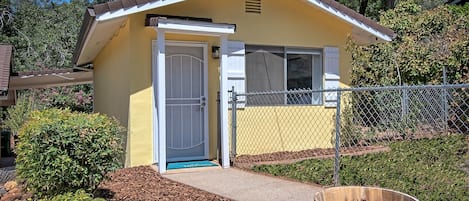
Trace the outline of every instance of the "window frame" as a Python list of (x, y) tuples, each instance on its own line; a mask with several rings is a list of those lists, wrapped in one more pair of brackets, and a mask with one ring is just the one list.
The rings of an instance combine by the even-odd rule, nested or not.
[[(313, 89), (315, 67), (313, 62), (311, 65), (312, 75), (311, 81), (312, 83), (311, 90), (324, 90), (324, 61), (323, 57), (324, 55), (323, 48), (296, 47), (290, 46), (283, 46), (261, 45), (256, 45), (246, 44), (245, 47), (246, 53), (246, 57), (250, 53), (254, 52), (258, 49), (264, 48), (268, 51), (274, 53), (283, 53), (283, 91), (288, 93), (288, 85), (287, 87), (288, 81), (288, 54), (303, 54), (308, 55), (319, 56), (320, 70), (321, 73), (320, 78), (321, 84), (319, 89)], [(304, 105), (323, 106), (325, 102), (324, 99), (324, 93), (321, 92), (320, 96), (320, 100), (318, 104), (313, 103), (313, 101), (309, 104), (288, 104), (288, 95), (284, 93), (284, 98), (283, 105)], [(247, 82), (249, 78), (245, 78), (245, 84), (247, 90), (249, 87)], [(247, 68), (247, 62), (244, 67)], [(249, 106), (249, 102), (245, 105)], [(249, 93), (251, 91), (246, 91)], [(246, 62), (248, 61), (246, 58)], [(311, 61), (314, 62), (314, 60)], [(270, 51), (269, 50), (274, 50)]]

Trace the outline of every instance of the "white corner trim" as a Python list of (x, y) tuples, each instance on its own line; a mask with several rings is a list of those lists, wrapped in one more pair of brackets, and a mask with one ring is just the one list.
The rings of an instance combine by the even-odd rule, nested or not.
[(96, 16), (96, 21), (104, 21), (124, 16), (132, 14), (149, 10), (181, 2), (186, 1), (184, 0), (158, 0), (160, 1), (155, 1), (147, 3), (142, 5), (138, 5), (128, 8), (123, 8), (115, 11), (109, 12), (104, 13)]
[[(166, 80), (165, 73), (165, 61), (166, 56), (165, 43), (165, 32), (158, 29), (157, 34), (157, 45), (156, 76), (154, 71), (151, 73), (153, 74), (152, 83), (157, 83), (156, 100), (156, 107), (157, 113), (152, 115), (157, 115), (157, 128), (153, 127), (154, 130), (153, 133), (157, 132), (158, 138), (158, 166), (160, 174), (166, 173), (166, 109), (166, 88), (165, 84)], [(153, 79), (156, 78), (156, 80)]]
[(316, 6), (321, 9), (322, 9), (343, 20), (377, 37), (385, 41), (392, 41), (392, 38), (387, 35), (382, 33), (353, 18), (333, 8), (326, 4), (325, 4), (319, 0), (306, 0), (310, 3)]
[(206, 22), (190, 21), (186, 20), (168, 19), (158, 19), (157, 29), (163, 29), (167, 32), (177, 32), (175, 33), (184, 32), (189, 32), (198, 33), (202, 35), (212, 35), (235, 34), (235, 25), (225, 24), (221, 24)]
[(227, 74), (228, 68), (228, 42), (227, 37), (228, 36), (224, 35), (220, 37), (220, 54), (221, 52), (220, 61), (220, 105), (221, 141), (221, 148), (222, 168), (229, 168), (230, 166), (229, 144), (228, 117), (228, 99), (229, 101), (228, 94), (228, 72)]

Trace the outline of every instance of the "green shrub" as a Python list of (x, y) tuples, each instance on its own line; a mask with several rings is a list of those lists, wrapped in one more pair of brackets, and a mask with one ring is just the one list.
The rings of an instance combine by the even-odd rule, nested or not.
[[(362, 155), (358, 156), (342, 156), (340, 160), (340, 170), (339, 172), (340, 184), (346, 186), (354, 185), (365, 186), (377, 186), (391, 189), (410, 194), (423, 201), (458, 200), (468, 200), (469, 196), (469, 191), (467, 190), (469, 183), (469, 173), (465, 167), (466, 162), (469, 158), (469, 152), (466, 136), (458, 134), (430, 139), (424, 139), (409, 141), (397, 141), (390, 144), (391, 152), (386, 152)], [(310, 182), (325, 185), (333, 185), (334, 159), (314, 159), (306, 160), (290, 164), (268, 165), (262, 165), (253, 167), (254, 171), (267, 173), (277, 176), (283, 176), (299, 180), (303, 182)]]
[(105, 201), (105, 199), (101, 198), (94, 198), (83, 190), (78, 190), (74, 193), (70, 192), (58, 195), (53, 197), (49, 199), (42, 199), (39, 201)]
[(122, 167), (121, 161), (123, 154), (123, 147), (121, 134), (123, 130), (116, 120), (100, 114), (89, 114), (74, 112), (68, 110), (50, 109), (48, 110), (31, 112), (30, 120), (19, 130), (19, 140), (17, 150), (16, 166), (18, 177), (26, 182), (27, 187), (40, 197), (50, 195), (55, 195), (67, 192), (73, 192), (79, 189), (83, 189), (90, 192), (96, 188), (98, 184), (102, 181), (106, 173)]

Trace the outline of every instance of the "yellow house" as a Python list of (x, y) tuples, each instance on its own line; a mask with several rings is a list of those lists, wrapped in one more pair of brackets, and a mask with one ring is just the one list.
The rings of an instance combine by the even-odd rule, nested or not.
[[(126, 166), (157, 164), (161, 173), (166, 172), (166, 162), (205, 159), (215, 159), (220, 152), (222, 167), (229, 168), (229, 120), (228, 91), (234, 85), (237, 92), (244, 92), (304, 88), (323, 89), (349, 84), (350, 58), (345, 49), (348, 36), (363, 43), (390, 41), (395, 36), (392, 31), (332, 0), (116, 0), (87, 8), (73, 60), (76, 66), (92, 65), (94, 76), (94, 111), (116, 117), (127, 128)], [(290, 56), (300, 59), (305, 65), (295, 67), (302, 75), (286, 75)], [(326, 110), (334, 107), (334, 98), (318, 97), (315, 109)], [(250, 108), (248, 103), (242, 115), (249, 117), (249, 112), (269, 112), (264, 109)], [(291, 77), (302, 77), (302, 82), (288, 82)], [(220, 114), (217, 108), (217, 95), (220, 91)], [(244, 149), (246, 153), (256, 153), (251, 149)], [(241, 141), (238, 149), (243, 150)], [(217, 124), (222, 128), (218, 133)], [(295, 107), (289, 107), (294, 113)]]

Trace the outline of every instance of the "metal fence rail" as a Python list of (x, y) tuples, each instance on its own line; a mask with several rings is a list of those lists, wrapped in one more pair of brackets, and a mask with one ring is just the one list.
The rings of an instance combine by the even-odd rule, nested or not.
[(457, 85), (396, 86), (386, 87), (349, 88), (324, 90), (306, 90), (248, 93), (241, 94), (235, 93), (236, 89), (232, 89), (231, 110), (231, 119), (232, 131), (231, 152), (232, 156), (249, 155), (260, 161), (291, 160), (315, 157), (329, 157), (335, 159), (333, 185), (339, 185), (340, 161), (341, 155), (370, 149), (370, 147), (385, 145), (395, 141), (429, 138), (450, 133), (469, 134), (469, 84)]

